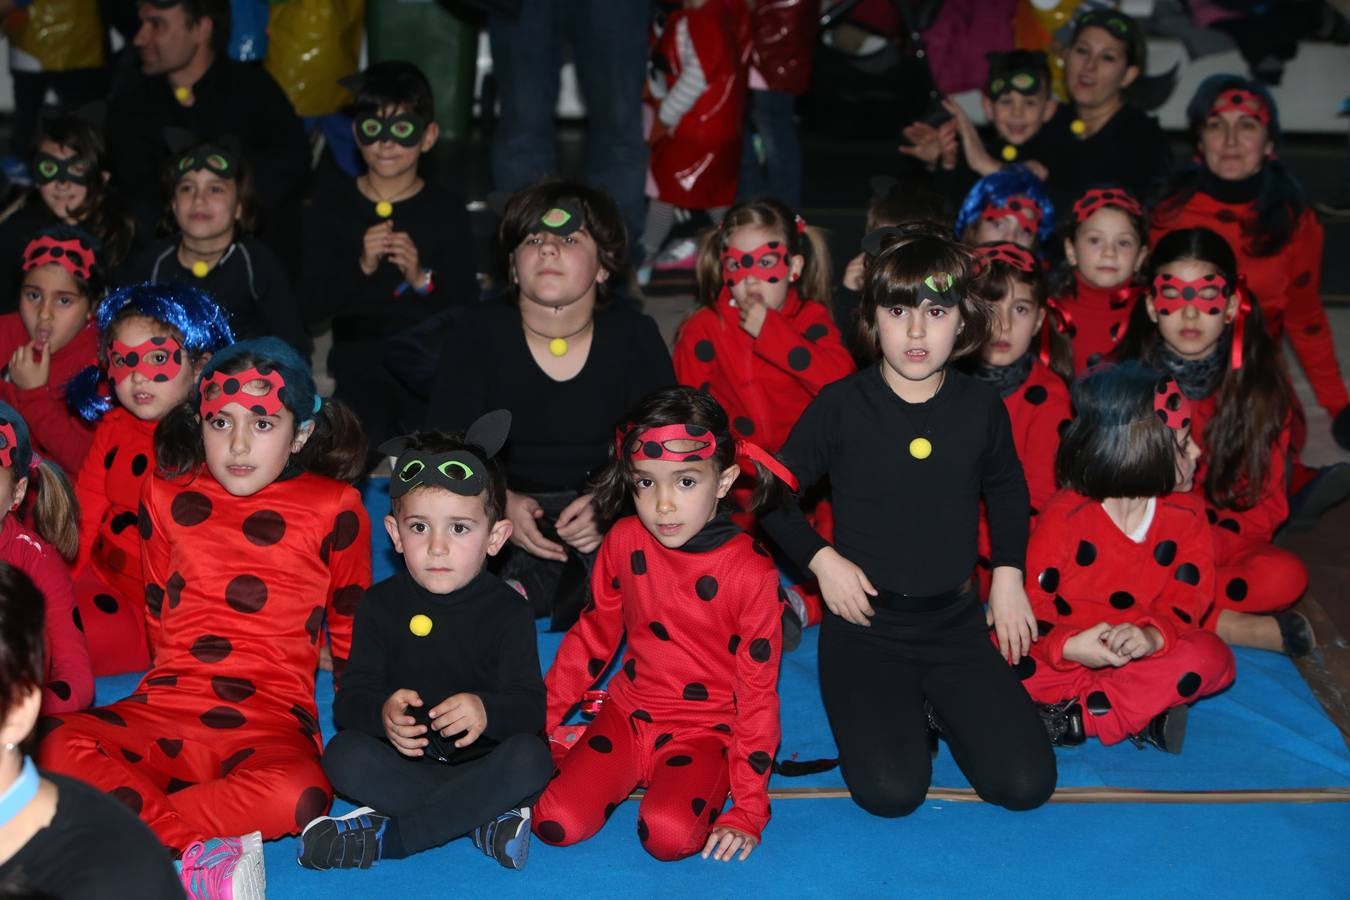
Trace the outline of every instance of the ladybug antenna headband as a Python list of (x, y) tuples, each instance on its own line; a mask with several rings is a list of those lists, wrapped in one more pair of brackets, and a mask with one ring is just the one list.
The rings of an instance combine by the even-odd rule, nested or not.
[(446, 452), (433, 452), (410, 448), (411, 435), (394, 438), (379, 447), (380, 452), (396, 457), (389, 489), (391, 499), (401, 497), (416, 488), (424, 486), (438, 487), (463, 496), (477, 496), (487, 488), (489, 471), (487, 462), (497, 454), (505, 443), (511, 426), (511, 413), (503, 408), (485, 414), (470, 426), (464, 437), (464, 444), (483, 450), (485, 457), (466, 446)]

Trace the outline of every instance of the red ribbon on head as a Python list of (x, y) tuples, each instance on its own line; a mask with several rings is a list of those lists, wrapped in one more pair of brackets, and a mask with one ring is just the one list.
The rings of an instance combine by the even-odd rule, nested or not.
[(1081, 223), (1103, 208), (1114, 207), (1135, 216), (1142, 216), (1142, 207), (1138, 200), (1122, 189), (1114, 188), (1088, 190), (1074, 203), (1073, 208), (1076, 222)]
[(82, 239), (74, 238), (59, 240), (49, 235), (40, 235), (28, 243), (23, 254), (22, 270), (26, 272), (41, 265), (50, 264), (59, 265), (74, 276), (85, 279), (89, 278), (96, 261), (93, 251)]
[(796, 230), (798, 234), (805, 234), (807, 230), (807, 222), (800, 214), (796, 214), (794, 218)]
[(1009, 198), (999, 205), (988, 205), (982, 211), (979, 218), (987, 220), (995, 220), (1005, 217), (1013, 217), (1021, 227), (1032, 233), (1037, 232), (1044, 213), (1038, 202), (1024, 195), (1016, 195)]
[[(631, 425), (616, 428), (616, 448), (620, 459), (623, 455), (625, 442), (633, 445), (632, 457), (663, 461), (697, 461), (712, 458), (717, 446), (715, 433), (700, 427), (683, 424), (673, 424), (649, 429), (636, 435), (631, 434)], [(795, 492), (799, 486), (798, 480), (779, 460), (755, 443), (743, 440), (736, 440), (736, 453), (738, 457), (746, 457), (757, 465), (763, 465), (784, 482)], [(666, 444), (675, 441), (692, 441), (702, 443), (701, 447), (691, 450), (678, 451), (667, 448)]]
[(1263, 99), (1256, 93), (1243, 88), (1231, 88), (1223, 91), (1217, 96), (1210, 111), (1210, 115), (1236, 110), (1254, 118), (1266, 125), (1270, 123), (1270, 111)]
[(799, 489), (799, 482), (792, 472), (775, 457), (763, 448), (757, 444), (742, 439), (737, 441), (737, 449), (738, 455), (747, 457), (755, 463), (765, 467), (788, 486), (795, 494)]
[(0, 438), (3, 442), (0, 446), (0, 467), (9, 468), (13, 467), (13, 457), (18, 445), (17, 435), (12, 424), (7, 421), (0, 425)]
[(1240, 302), (1233, 323), (1232, 343), (1230, 355), (1230, 362), (1232, 370), (1240, 370), (1243, 362), (1243, 348), (1247, 315), (1251, 312), (1252, 306), (1247, 289), (1245, 275), (1238, 274), (1238, 284), (1235, 290)]
[(1174, 379), (1168, 378), (1159, 382), (1154, 397), (1154, 408), (1160, 420), (1170, 428), (1177, 429), (1184, 428), (1192, 421), (1192, 403), (1182, 392)]
[(1071, 317), (1067, 310), (1057, 301), (1051, 297), (1045, 297), (1045, 305), (1048, 311), (1046, 319), (1041, 330), (1040, 350), (1038, 356), (1043, 364), (1049, 366), (1051, 362), (1051, 340), (1050, 333), (1052, 328), (1068, 336), (1072, 336), (1076, 330)]
[[(200, 414), (204, 420), (209, 421), (219, 414), (224, 407), (231, 403), (238, 403), (257, 415), (277, 415), (284, 406), (278, 393), (286, 385), (281, 373), (275, 369), (264, 374), (255, 367), (245, 371), (232, 374), (216, 371), (202, 381), (201, 388)], [(256, 395), (243, 391), (244, 386), (257, 379), (267, 382), (271, 388), (265, 395)], [(208, 388), (214, 385), (220, 389), (214, 396), (208, 397)]]
[(975, 273), (977, 277), (985, 272), (994, 262), (1001, 262), (1025, 273), (1032, 274), (1036, 272), (1037, 266), (1034, 254), (1022, 246), (1009, 242), (998, 242), (977, 245), (973, 251), (976, 258)]
[[(1169, 274), (1161, 273), (1155, 276), (1153, 283), (1154, 306), (1159, 315), (1171, 315), (1180, 311), (1188, 304), (1193, 304), (1203, 315), (1218, 315), (1222, 313), (1227, 304), (1227, 297), (1222, 293), (1228, 282), (1217, 272), (1194, 280), (1185, 281)], [(1211, 289), (1217, 290), (1215, 296), (1207, 298), (1199, 296), (1201, 292)], [(1175, 293), (1170, 296), (1163, 292), (1170, 289)]]

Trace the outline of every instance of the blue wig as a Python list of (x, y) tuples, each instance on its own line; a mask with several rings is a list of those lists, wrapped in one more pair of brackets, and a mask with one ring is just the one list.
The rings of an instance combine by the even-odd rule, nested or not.
[(195, 409), (201, 402), (200, 388), (202, 381), (219, 371), (229, 374), (255, 367), (261, 372), (278, 371), (285, 383), (278, 393), (281, 403), (294, 414), (298, 426), (313, 419), (322, 405), (308, 363), (286, 342), (279, 338), (270, 336), (245, 340), (231, 345), (212, 356), (203, 370), (189, 400)]
[[(179, 334), (190, 358), (199, 358), (202, 354), (216, 352), (235, 341), (226, 312), (218, 306), (207, 292), (188, 285), (156, 284), (147, 282), (119, 289), (108, 295), (97, 308), (95, 318), (100, 334), (100, 360), (105, 364), (113, 324), (126, 315), (143, 316), (170, 327)], [(89, 422), (97, 421), (113, 407), (113, 399), (102, 388), (107, 376), (99, 366), (89, 366), (77, 373), (66, 385), (66, 402), (72, 412)]]
[(1025, 196), (1040, 206), (1042, 215), (1037, 228), (1037, 239), (1040, 244), (1045, 244), (1051, 239), (1055, 221), (1053, 205), (1042, 181), (1023, 165), (1016, 164), (1007, 166), (978, 180), (965, 197), (956, 219), (955, 234), (957, 240), (962, 240), (967, 229), (977, 223), (982, 212), (990, 206), (998, 206), (1017, 196)]
[[(15, 437), (15, 442), (11, 455), (11, 468), (15, 474), (15, 480), (28, 476), (33, 457), (29, 428), (19, 412), (7, 403), (0, 402), (0, 426), (7, 425), (12, 427)], [(7, 436), (0, 434), (0, 450), (6, 450)]]

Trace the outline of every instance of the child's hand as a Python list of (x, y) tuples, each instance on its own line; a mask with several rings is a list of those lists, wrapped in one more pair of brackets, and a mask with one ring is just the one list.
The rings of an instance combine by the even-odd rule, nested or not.
[(592, 552), (598, 548), (602, 539), (591, 494), (583, 494), (575, 499), (564, 508), (556, 520), (556, 530), (559, 538), (583, 554)]
[(744, 861), (756, 847), (756, 840), (748, 834), (733, 828), (718, 825), (712, 829), (701, 855), (703, 859), (708, 859), (710, 855), (714, 859), (729, 863), (740, 849), (740, 860)]
[(823, 599), (830, 610), (852, 624), (870, 627), (869, 619), (875, 612), (868, 600), (869, 596), (877, 596), (878, 592), (861, 568), (844, 557), (831, 547), (826, 547), (817, 553), (810, 562), (809, 569), (817, 576)]
[(1043, 181), (1048, 181), (1049, 174), (1046, 166), (1040, 162), (1035, 160), (1031, 160), (1024, 163), (1025, 167), (1030, 171), (1038, 178)]
[(843, 286), (849, 290), (857, 292), (861, 291), (863, 284), (865, 272), (866, 253), (860, 253), (850, 260), (845, 269), (842, 280)]
[(389, 236), (388, 247), (386, 254), (390, 262), (400, 269), (406, 282), (411, 285), (416, 285), (423, 279), (423, 272), (420, 265), (418, 249), (407, 232), (392, 232)]
[(359, 262), (361, 271), (368, 276), (374, 273), (378, 266), (381, 259), (389, 251), (389, 237), (392, 232), (392, 220), (385, 219), (368, 228), (363, 236), (362, 251)]
[(386, 735), (395, 748), (403, 755), (414, 758), (423, 756), (423, 748), (429, 742), (422, 736), (426, 731), (426, 726), (417, 723), (407, 712), (407, 707), (422, 707), (422, 701), (417, 692), (409, 689), (401, 689), (396, 691), (386, 700), (382, 709), (382, 720)]
[(1038, 626), (1025, 591), (1021, 571), (1010, 566), (998, 566), (993, 569), (986, 622), (994, 626), (1001, 655), (1015, 666), (1029, 652), (1032, 644), (1038, 637)]
[(453, 695), (443, 700), (429, 711), (429, 716), (434, 727), (445, 737), (464, 732), (464, 736), (455, 741), (454, 747), (461, 748), (469, 746), (483, 733), (487, 724), (486, 710), (478, 695), (466, 692)]
[(1115, 654), (1132, 660), (1146, 657), (1158, 651), (1163, 643), (1161, 635), (1156, 629), (1149, 626), (1142, 628), (1126, 622), (1112, 627), (1103, 638), (1103, 643)]
[(768, 308), (761, 299), (753, 294), (747, 294), (744, 300), (738, 304), (740, 324), (742, 328), (754, 338), (758, 337), (767, 316)]
[(48, 382), (51, 362), (51, 354), (48, 346), (40, 345), (35, 341), (18, 347), (14, 352), (9, 362), (9, 379), (17, 388), (26, 390), (45, 386)]
[(1130, 661), (1128, 657), (1122, 656), (1114, 651), (1107, 645), (1106, 640), (1112, 628), (1107, 622), (1100, 622), (1095, 625), (1083, 630), (1066, 640), (1062, 650), (1064, 658), (1092, 669), (1097, 669), (1109, 666), (1120, 667)]
[(928, 123), (916, 121), (906, 126), (902, 131), (902, 136), (906, 142), (897, 148), (900, 153), (913, 157), (922, 162), (929, 171), (935, 170), (942, 156), (941, 140), (938, 129)]
[(1001, 169), (1003, 165), (987, 152), (976, 128), (963, 109), (953, 99), (947, 98), (943, 102), (944, 109), (951, 113), (965, 161), (972, 170), (982, 176), (990, 174)]
[(506, 514), (513, 527), (510, 542), (536, 557), (564, 562), (568, 558), (564, 547), (544, 537), (537, 524), (537, 520), (543, 516), (543, 509), (535, 499), (527, 495), (507, 490)]

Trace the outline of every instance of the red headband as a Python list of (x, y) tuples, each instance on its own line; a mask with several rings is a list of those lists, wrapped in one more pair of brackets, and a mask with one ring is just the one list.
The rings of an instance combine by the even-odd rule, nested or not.
[(1270, 125), (1270, 112), (1265, 102), (1258, 94), (1243, 88), (1233, 88), (1222, 91), (1216, 98), (1210, 111), (1211, 115), (1237, 110), (1258, 120), (1266, 125)]
[(1077, 200), (1073, 207), (1076, 222), (1081, 223), (1104, 207), (1114, 207), (1134, 216), (1142, 216), (1142, 207), (1136, 199), (1123, 189), (1092, 189), (1088, 191)]
[[(616, 434), (616, 445), (621, 459), (625, 442), (637, 442), (632, 457), (660, 461), (689, 462), (709, 459), (715, 454), (717, 443), (714, 433), (698, 426), (683, 424), (673, 424), (649, 429), (633, 436), (630, 428), (619, 428)], [(737, 455), (746, 457), (758, 465), (763, 465), (784, 482), (795, 492), (799, 486), (798, 480), (783, 464), (757, 444), (739, 439), (736, 443)], [(696, 449), (679, 451), (668, 448), (667, 444), (676, 441), (690, 441), (703, 444)]]
[(1154, 399), (1154, 409), (1160, 420), (1170, 428), (1177, 429), (1184, 428), (1191, 422), (1192, 410), (1191, 402), (1182, 393), (1175, 380), (1168, 378), (1158, 383)]
[(1045, 297), (1045, 305), (1049, 311), (1043, 324), (1041, 331), (1040, 349), (1038, 355), (1041, 362), (1048, 367), (1051, 363), (1051, 328), (1055, 329), (1061, 333), (1071, 337), (1076, 331), (1072, 318), (1066, 309), (1052, 297)]
[(983, 274), (992, 263), (1001, 262), (1025, 273), (1035, 273), (1037, 268), (1034, 254), (1019, 245), (1009, 242), (999, 243), (978, 245), (974, 249), (976, 260), (976, 276)]
[[(790, 278), (791, 272), (790, 256), (785, 243), (781, 241), (770, 241), (749, 251), (743, 251), (728, 247), (721, 255), (722, 273), (725, 287), (731, 288), (741, 281), (752, 276), (772, 284)], [(761, 266), (761, 261), (768, 256), (778, 256), (777, 262), (770, 266)]]
[[(114, 339), (111, 344), (109, 375), (115, 384), (138, 372), (149, 382), (166, 382), (177, 376), (181, 370), (183, 358), (181, 345), (171, 336), (155, 336), (137, 345), (133, 346)], [(151, 362), (148, 357), (161, 351), (167, 355), (162, 362)], [(120, 361), (121, 367), (115, 364)]]
[(1038, 203), (1026, 195), (1016, 195), (1005, 200), (1002, 204), (986, 206), (981, 212), (980, 219), (994, 220), (1008, 216), (1013, 217), (1025, 229), (1035, 233), (1044, 214)]
[[(1159, 315), (1169, 315), (1181, 311), (1189, 303), (1193, 303), (1202, 314), (1211, 315), (1221, 314), (1227, 304), (1227, 299), (1223, 294), (1223, 290), (1228, 284), (1220, 274), (1214, 273), (1198, 279), (1184, 281), (1168, 274), (1157, 274), (1153, 282), (1154, 305)], [(1200, 292), (1209, 289), (1216, 289), (1218, 293), (1213, 298), (1201, 298)], [(1175, 296), (1168, 296), (1164, 294), (1165, 287), (1176, 291)]]
[(0, 425), (0, 440), (4, 440), (0, 447), (0, 467), (11, 468), (13, 464), (13, 456), (18, 446), (18, 440), (13, 424), (7, 421)]
[[(273, 370), (264, 374), (255, 367), (232, 375), (216, 371), (202, 381), (201, 388), (200, 414), (204, 420), (209, 421), (219, 414), (226, 405), (237, 402), (256, 415), (277, 415), (284, 406), (278, 393), (286, 385), (279, 371)], [(254, 395), (243, 391), (244, 386), (255, 380), (261, 380), (270, 384), (270, 389), (265, 395)], [(208, 388), (213, 385), (221, 389), (212, 397), (208, 397)]]
[(29, 242), (24, 251), (22, 268), (25, 272), (44, 264), (57, 264), (73, 275), (85, 279), (89, 278), (96, 261), (92, 249), (80, 238), (69, 238), (61, 241), (49, 235), (41, 235)]

